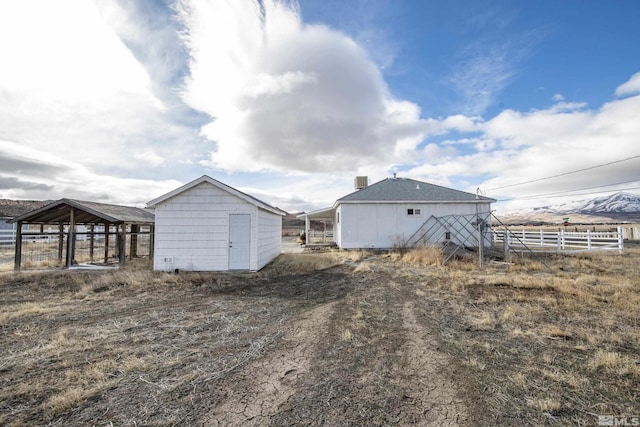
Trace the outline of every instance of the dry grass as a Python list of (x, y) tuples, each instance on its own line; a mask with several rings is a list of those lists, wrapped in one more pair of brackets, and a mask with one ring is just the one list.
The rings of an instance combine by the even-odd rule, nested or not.
[[(218, 380), (223, 380), (236, 370), (261, 356), (281, 334), (282, 323), (299, 312), (343, 296), (348, 289), (347, 276), (322, 272), (337, 263), (333, 255), (310, 256), (290, 254), (283, 256), (259, 273), (248, 274), (216, 273), (155, 273), (144, 263), (110, 271), (25, 272), (0, 276), (0, 349), (0, 425), (107, 425), (111, 422), (120, 425), (194, 425), (208, 411), (195, 407), (215, 395)], [(339, 277), (338, 283), (327, 283), (327, 277)], [(327, 296), (326, 289), (336, 286), (334, 292)]]
[[(519, 417), (519, 424), (543, 425), (550, 423), (590, 425), (595, 423), (598, 414), (640, 414), (640, 331), (637, 312), (640, 305), (640, 250), (629, 247), (623, 255), (606, 253), (569, 256), (547, 256), (542, 259), (516, 259), (509, 269), (489, 267), (483, 271), (469, 268), (473, 261), (459, 260), (446, 264), (445, 269), (425, 269), (415, 277), (403, 275), (404, 279), (421, 284), (425, 295), (423, 300), (432, 310), (442, 338), (450, 350), (460, 358), (463, 368), (460, 378), (466, 378), (474, 396), (483, 396), (481, 406), (491, 411), (497, 424), (512, 424), (514, 413)], [(418, 256), (407, 254), (402, 259), (417, 265), (423, 264)]]
[[(406, 291), (407, 298), (424, 312), (416, 321), (425, 323), (437, 339), (438, 349), (449, 356), (464, 400), (475, 404), (476, 425), (594, 425), (599, 414), (632, 415), (640, 413), (640, 325), (637, 318), (640, 305), (640, 251), (631, 247), (622, 255), (583, 255), (530, 259), (516, 257), (508, 269), (490, 266), (478, 272), (476, 257), (457, 259), (442, 265), (442, 255), (426, 249), (379, 256), (365, 251), (339, 251), (316, 254), (283, 254), (258, 274), (205, 273), (158, 274), (143, 263), (112, 271), (4, 274), (0, 276), (0, 349), (0, 424), (135, 424), (197, 424), (203, 405), (216, 406), (215, 397), (226, 390), (216, 382), (265, 353), (281, 335), (282, 324), (293, 315), (323, 302), (342, 300), (347, 321), (329, 332), (336, 342), (335, 360), (341, 360), (345, 348), (369, 354), (372, 364), (377, 350), (361, 342), (374, 342), (389, 346), (389, 355), (401, 344), (401, 337), (378, 335), (387, 324), (398, 321), (399, 300), (393, 308), (377, 291), (360, 300), (349, 292), (355, 281), (368, 286), (387, 277), (395, 292)], [(352, 268), (331, 268), (345, 263)], [(375, 312), (379, 323), (371, 324)]]
[(418, 265), (426, 265), (439, 266), (443, 265), (444, 257), (442, 252), (439, 248), (435, 247), (420, 247), (415, 249), (410, 250), (404, 254), (402, 258), (407, 262)]
[(335, 253), (306, 253), (296, 254), (288, 253), (279, 255), (275, 260), (270, 263), (264, 271), (264, 273), (273, 275), (284, 273), (288, 274), (303, 273), (330, 268), (341, 264), (340, 260)]

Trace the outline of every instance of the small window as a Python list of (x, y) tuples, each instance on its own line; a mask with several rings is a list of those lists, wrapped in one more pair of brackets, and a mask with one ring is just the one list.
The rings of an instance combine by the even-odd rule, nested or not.
[(336, 217), (336, 223), (340, 223), (340, 214), (339, 211), (336, 215), (337, 219)]
[(414, 215), (421, 215), (421, 209), (414, 209)]
[(408, 210), (407, 208), (407, 214), (410, 215), (414, 215), (414, 209), (409, 208)]
[(408, 208), (407, 211), (407, 215), (411, 216), (413, 215), (417, 215), (417, 216), (421, 215), (421, 209), (417, 208)]

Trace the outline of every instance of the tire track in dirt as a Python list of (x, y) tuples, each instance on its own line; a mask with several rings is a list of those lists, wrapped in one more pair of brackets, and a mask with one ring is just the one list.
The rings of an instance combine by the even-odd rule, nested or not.
[(455, 384), (440, 372), (447, 367), (448, 363), (447, 357), (433, 349), (437, 341), (432, 332), (421, 326), (416, 319), (414, 302), (406, 301), (403, 308), (403, 326), (408, 332), (408, 339), (405, 346), (408, 353), (409, 366), (403, 368), (414, 373), (412, 381), (417, 390), (422, 390), (418, 398), (421, 404), (427, 411), (429, 420), (423, 425), (446, 426), (469, 425), (469, 417), (465, 406), (457, 396), (457, 390)]
[(298, 318), (288, 322), (282, 340), (286, 344), (274, 352), (246, 366), (238, 373), (230, 379), (226, 392), (226, 399), (211, 412), (209, 418), (205, 421), (205, 425), (216, 426), (256, 426), (269, 425), (271, 418), (279, 412), (280, 406), (296, 393), (296, 387), (298, 380), (308, 374), (315, 351), (316, 337), (324, 330), (336, 303), (327, 303), (307, 312), (302, 320)]

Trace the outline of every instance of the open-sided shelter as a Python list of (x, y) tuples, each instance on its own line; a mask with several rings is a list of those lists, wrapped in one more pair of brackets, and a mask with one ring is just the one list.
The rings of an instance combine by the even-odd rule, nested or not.
[[(65, 266), (70, 267), (75, 263), (76, 244), (78, 235), (82, 235), (84, 240), (89, 239), (90, 258), (94, 256), (93, 250), (96, 236), (100, 237), (104, 244), (104, 262), (107, 263), (109, 256), (109, 237), (115, 237), (116, 243), (115, 248), (120, 264), (125, 263), (127, 235), (129, 237), (130, 249), (129, 253), (131, 257), (137, 256), (138, 238), (140, 234), (145, 233), (151, 235), (149, 252), (151, 257), (153, 249), (153, 232), (154, 214), (140, 208), (93, 202), (68, 199), (63, 199), (53, 202), (14, 218), (11, 222), (16, 223), (15, 270), (21, 270), (23, 238), (28, 237), (41, 240), (45, 237), (47, 241), (58, 240), (58, 260), (62, 262), (64, 250), (66, 246)], [(23, 231), (23, 225), (40, 225), (40, 231)], [(55, 230), (51, 231), (49, 227), (45, 230), (45, 226), (53, 226)], [(145, 227), (147, 231), (142, 231), (140, 227)], [(82, 227), (82, 231), (78, 231), (78, 227)], [(99, 232), (96, 227), (100, 228)]]
[(155, 236), (154, 269), (164, 271), (186, 270), (193, 271), (259, 270), (281, 253), (282, 219), (286, 212), (205, 175), (146, 204), (155, 209)]

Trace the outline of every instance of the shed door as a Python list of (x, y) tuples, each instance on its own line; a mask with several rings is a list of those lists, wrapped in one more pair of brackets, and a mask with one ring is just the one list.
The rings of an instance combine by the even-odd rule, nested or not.
[(250, 270), (251, 230), (251, 216), (248, 214), (230, 214), (229, 250), (229, 270)]

